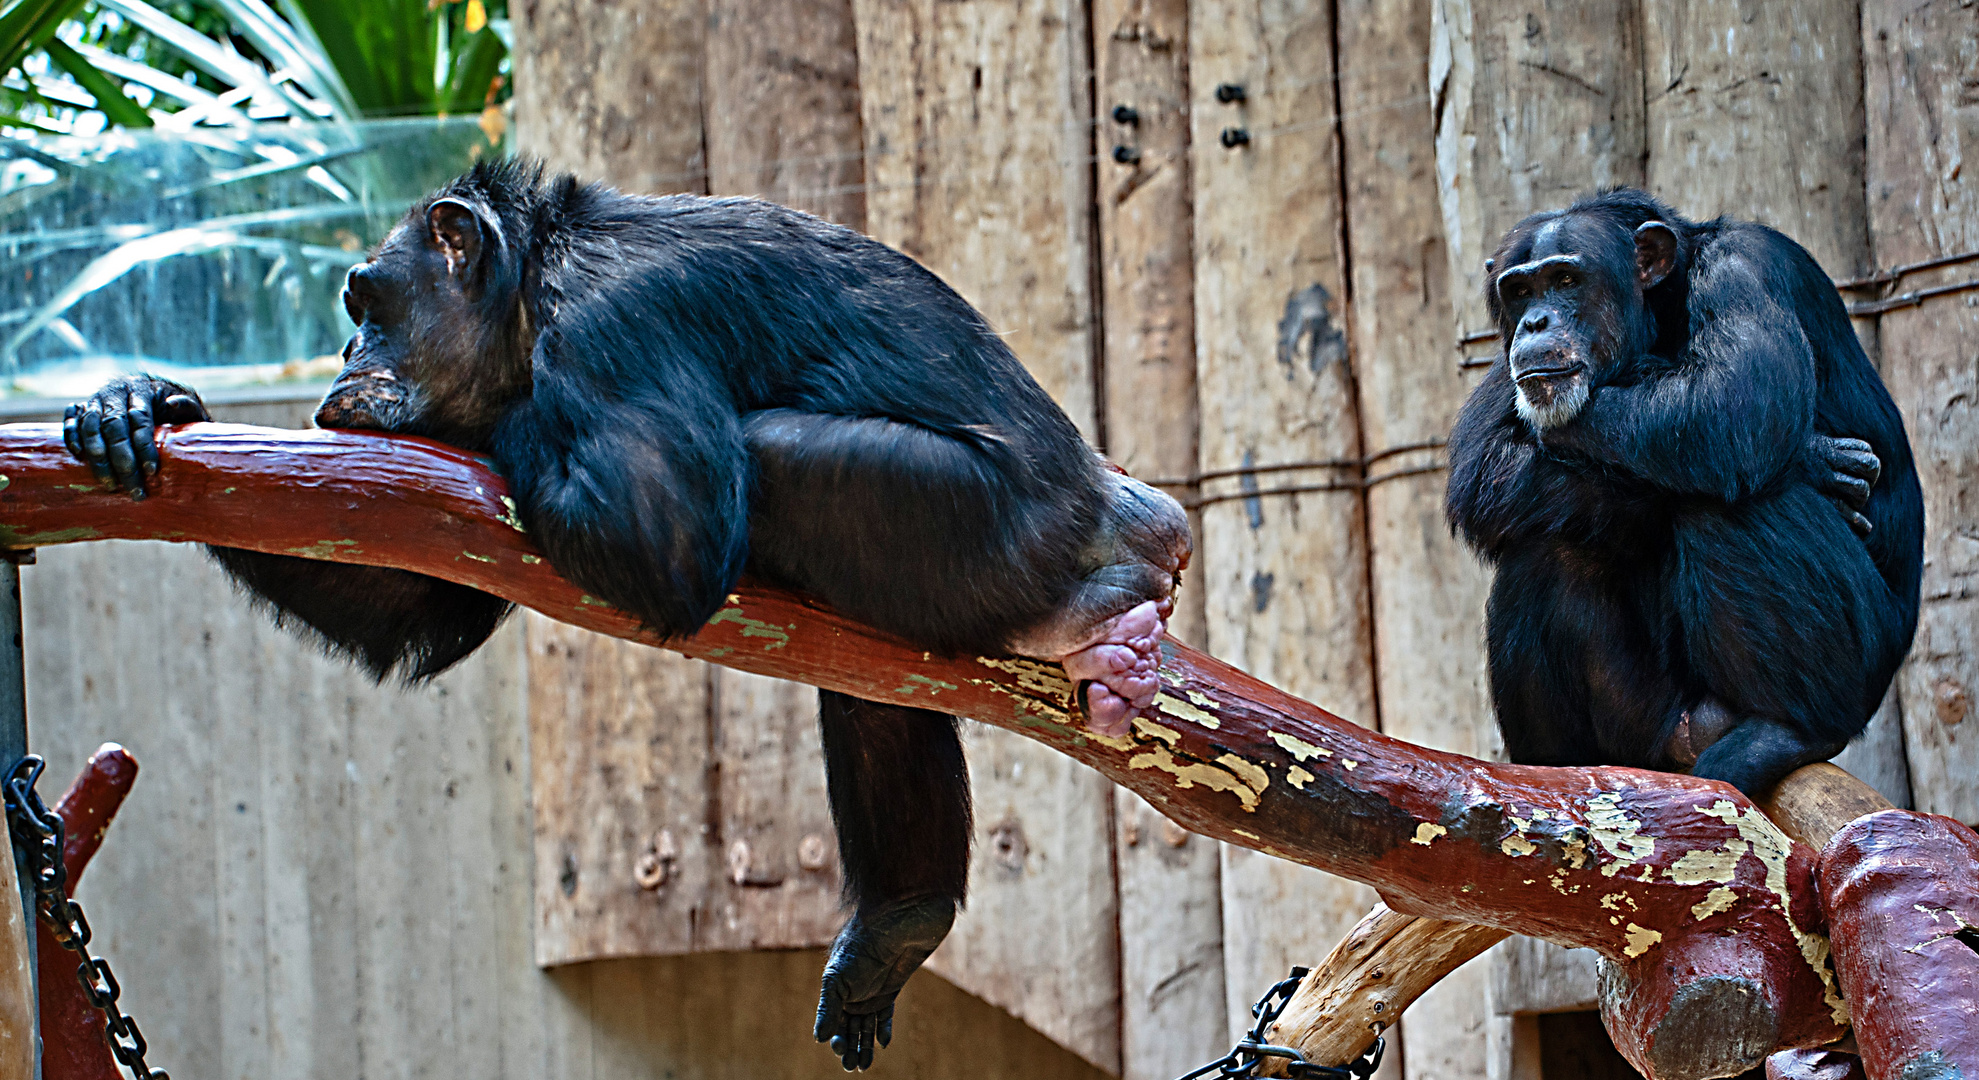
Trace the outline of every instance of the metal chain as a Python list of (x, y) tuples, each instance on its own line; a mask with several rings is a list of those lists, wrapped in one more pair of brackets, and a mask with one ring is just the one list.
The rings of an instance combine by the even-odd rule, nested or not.
[(4, 781), (5, 812), (12, 839), (27, 855), (37, 914), (59, 944), (81, 958), (77, 976), (90, 1003), (105, 1015), (105, 1038), (115, 1058), (127, 1068), (134, 1080), (170, 1080), (166, 1069), (148, 1067), (144, 1059), (147, 1045), (135, 1019), (122, 1012), (118, 1005), (121, 990), (106, 959), (91, 956), (87, 947), (92, 935), (81, 906), (67, 897), (63, 819), (46, 807), (34, 786), (46, 764), (39, 755), (26, 755), (9, 770)]
[(1257, 1068), (1268, 1058), (1286, 1059), (1284, 1075), (1294, 1080), (1368, 1080), (1380, 1065), (1384, 1049), (1384, 1040), (1378, 1037), (1365, 1053), (1345, 1065), (1333, 1066), (1311, 1062), (1297, 1048), (1267, 1044), (1263, 1033), (1280, 1017), (1309, 968), (1292, 967), (1290, 977), (1273, 985), (1250, 1009), (1256, 1022), (1227, 1055), (1183, 1075), (1177, 1080), (1193, 1080), (1214, 1073), (1222, 1080), (1254, 1080), (1258, 1075)]

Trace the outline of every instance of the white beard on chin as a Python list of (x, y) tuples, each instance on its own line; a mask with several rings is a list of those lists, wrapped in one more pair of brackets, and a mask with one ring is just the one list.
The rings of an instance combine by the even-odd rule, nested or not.
[(1517, 388), (1515, 405), (1518, 415), (1536, 432), (1543, 432), (1562, 425), (1573, 419), (1586, 404), (1589, 394), (1586, 379), (1577, 377), (1566, 387), (1551, 394), (1545, 403), (1539, 405), (1530, 399), (1523, 385)]

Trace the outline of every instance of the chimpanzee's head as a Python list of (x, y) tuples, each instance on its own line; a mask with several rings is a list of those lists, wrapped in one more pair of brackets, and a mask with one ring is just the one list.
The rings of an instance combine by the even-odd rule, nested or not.
[(371, 429), (425, 435), (471, 449), (482, 449), (508, 403), (529, 393), (532, 332), (519, 296), (526, 227), (518, 217), (501, 211), (535, 189), (536, 173), (524, 167), (504, 165), (478, 168), (412, 208), (367, 261), (349, 272), (343, 296), (346, 311), (358, 328), (343, 350), (345, 366), (314, 415), (318, 427)]
[(1644, 211), (1662, 209), (1640, 192), (1618, 192), (1581, 201), (1568, 210), (1533, 215), (1512, 228), (1487, 266), (1487, 298), (1509, 361), (1519, 415), (1537, 432), (1571, 422), (1597, 388), (1612, 381), (1648, 351), (1657, 338), (1657, 322), (1644, 297), (1678, 269), (1679, 235), (1661, 216), (1643, 221)]

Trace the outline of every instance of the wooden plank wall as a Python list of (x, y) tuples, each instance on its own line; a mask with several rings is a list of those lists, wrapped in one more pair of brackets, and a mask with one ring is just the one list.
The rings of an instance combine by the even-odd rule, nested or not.
[[(1481, 262), (1509, 224), (1602, 184), (1645, 183), (1692, 217), (1727, 212), (1780, 224), (1840, 276), (1979, 249), (1979, 197), (1961, 171), (1979, 29), (1972, 11), (1869, 0), (1762, 6), (1711, 0), (975, 0), (684, 0), (605, 6), (542, 0), (518, 11), (517, 142), (556, 164), (636, 190), (763, 194), (861, 228), (924, 261), (980, 307), (1087, 434), (1129, 469), (1197, 502), (1198, 546), (1176, 633), (1351, 718), (1425, 745), (1496, 756), (1480, 642), (1487, 577), (1443, 525), (1440, 441), (1471, 385), (1459, 338), (1484, 327)], [(189, 551), (108, 545), (48, 554), (28, 578), (32, 706), (40, 742), (64, 777), (101, 736), (130, 740), (151, 770), (83, 893), (163, 1060), (185, 1075), (624, 1076), (825, 1075), (831, 1062), (803, 1036), (819, 955), (842, 917), (808, 689), (711, 668), (529, 617), (428, 692), (376, 690), (267, 629)], [(880, 1074), (1167, 1078), (1222, 1052), (1256, 995), (1293, 963), (1315, 961), (1372, 899), (1362, 887), (1188, 835), (1080, 766), (1000, 730), (969, 731), (979, 830), (969, 911), (902, 1005), (902, 1034)], [(1899, 802), (1979, 821), (1974, 580), (1979, 577), (1977, 291), (1859, 322), (1911, 425), (1928, 501), (1926, 604), (1917, 648), (1876, 725), (1843, 762)], [(1586, 1008), (1593, 988), (1585, 956), (1518, 941), (1460, 971), (1406, 1016), (1384, 1074), (1414, 1080), (1535, 1076), (1541, 1012)], [(1905, 278), (1904, 291), (1979, 276), (1964, 263)], [(1195, 482), (1200, 473), (1295, 463), (1300, 469)]]

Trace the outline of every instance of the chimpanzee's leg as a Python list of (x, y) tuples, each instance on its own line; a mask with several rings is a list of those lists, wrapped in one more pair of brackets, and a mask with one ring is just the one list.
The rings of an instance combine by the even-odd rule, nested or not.
[(1681, 625), (1688, 668), (1732, 717), (1729, 731), (1699, 755), (1693, 774), (1726, 781), (1757, 798), (1798, 766), (1832, 757), (1865, 727), (1886, 691), (1894, 657), (1908, 647), (1904, 610), (1856, 537), (1822, 494), (1799, 486), (1733, 507), (1696, 510), (1679, 514), (1669, 585), (1670, 600)]
[(1681, 715), (1680, 696), (1661, 649), (1634, 613), (1643, 607), (1622, 590), (1626, 582), (1641, 579), (1591, 564), (1583, 553), (1543, 548), (1519, 551), (1500, 561), (1487, 608), (1491, 693), (1510, 760), (1523, 764), (1580, 765), (1600, 762), (1669, 769), (1664, 747)]
[(926, 710), (874, 703), (822, 690), (819, 701), (828, 786), (837, 831), (847, 899), (856, 906), (851, 918), (836, 938), (824, 974), (815, 1030), (818, 1041), (828, 1040), (848, 1071), (870, 1066), (875, 1048), (889, 1043), (894, 1000), (906, 981), (945, 937), (965, 894), (971, 836), (971, 812), (967, 771), (954, 718)]
[[(744, 432), (758, 472), (751, 500), (750, 566), (763, 577), (819, 596), (843, 613), (947, 654), (1019, 652), (1064, 662), (1073, 679), (1093, 682), (1087, 702), (1096, 729), (1124, 732), (1136, 708), (1147, 707), (1155, 692), (1158, 648), (1176, 579), (1192, 550), (1185, 515), (1173, 499), (1106, 469), (1080, 444), (1027, 449), (994, 435), (973, 439), (883, 418), (836, 416), (777, 409), (746, 415)], [(1049, 470), (1035, 467), (1040, 456), (1051, 458)]]

